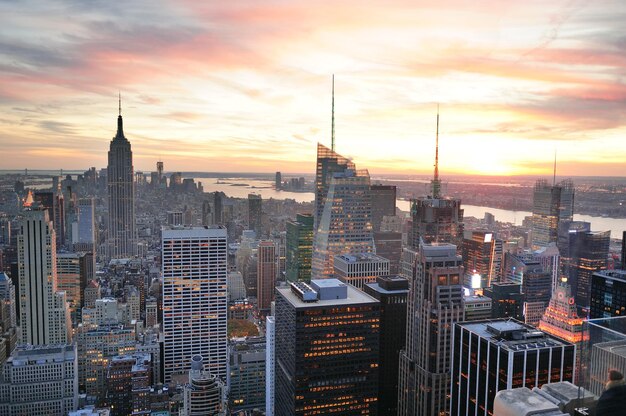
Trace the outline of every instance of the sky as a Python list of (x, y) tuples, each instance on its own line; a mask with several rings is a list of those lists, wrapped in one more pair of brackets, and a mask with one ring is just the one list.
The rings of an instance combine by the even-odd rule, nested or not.
[(125, 134), (132, 144), (135, 170), (152, 171), (159, 159), (164, 161), (166, 171), (315, 172), (316, 142), (331, 146), (331, 76), (335, 74), (335, 121), (336, 151), (372, 173), (425, 174), (433, 171), (437, 105), (440, 112), (440, 174), (523, 175), (551, 175), (556, 151), (559, 175), (626, 176), (626, 2), (622, 0), (512, 1), (490, 0), (323, 1), (267, 0), (207, 1), (141, 0), (125, 2), (96, 0), (0, 0), (0, 169), (79, 169), (106, 166), (108, 146), (117, 126), (118, 96), (121, 92)]

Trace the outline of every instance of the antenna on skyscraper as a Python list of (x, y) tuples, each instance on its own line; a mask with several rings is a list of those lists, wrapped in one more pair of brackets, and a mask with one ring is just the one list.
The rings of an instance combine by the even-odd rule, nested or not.
[(439, 131), (439, 103), (437, 106), (437, 112), (436, 135), (436, 151), (435, 158), (434, 173), (434, 177), (432, 187), (433, 198), (439, 198), (440, 188), (441, 187), (439, 179), (438, 160), (438, 153)]
[(118, 91), (118, 95), (119, 111), (119, 116), (121, 116), (121, 93), (122, 92)]
[(332, 76), (332, 99), (331, 108), (332, 112), (331, 129), (331, 149), (334, 153), (335, 149), (335, 128), (334, 107), (334, 73)]
[(557, 157), (557, 151), (555, 148), (554, 155), (554, 160), (553, 177), (553, 186), (555, 186), (556, 182), (556, 175)]

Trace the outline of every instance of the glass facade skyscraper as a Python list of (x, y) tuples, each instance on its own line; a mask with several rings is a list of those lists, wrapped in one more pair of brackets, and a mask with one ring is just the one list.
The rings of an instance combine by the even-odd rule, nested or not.
[(573, 183), (569, 180), (563, 181), (556, 185), (550, 186), (545, 179), (537, 181), (534, 188), (533, 195), (532, 226), (532, 247), (535, 249), (541, 247), (546, 247), (550, 243), (557, 243), (558, 227), (560, 221), (573, 220), (574, 202), (574, 196), (575, 192)]
[(309, 281), (311, 277), (311, 264), (312, 258), (314, 217), (310, 214), (297, 214), (295, 221), (289, 221), (286, 225), (286, 277), (288, 281)]

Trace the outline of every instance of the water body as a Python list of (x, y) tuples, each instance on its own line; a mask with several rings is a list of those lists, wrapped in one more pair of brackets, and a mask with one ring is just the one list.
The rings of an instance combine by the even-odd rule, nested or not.
[[(461, 204), (464, 211), (464, 216), (472, 216), (480, 219), (484, 218), (485, 212), (489, 212), (494, 215), (496, 220), (502, 222), (508, 222), (516, 225), (521, 226), (525, 216), (532, 216), (532, 213), (527, 211), (516, 211), (480, 206)], [(589, 222), (593, 231), (611, 231), (611, 238), (622, 239), (622, 232), (626, 230), (626, 219), (590, 216), (590, 215), (575, 214), (573, 220)], [(410, 202), (405, 200), (397, 200), (397, 207), (404, 211), (410, 211)]]
[(205, 192), (216, 192), (214, 191), (224, 192), (227, 196), (237, 198), (247, 198), (249, 194), (255, 194), (259, 195), (264, 199), (274, 198), (275, 199), (292, 199), (298, 202), (309, 202), (314, 201), (314, 194), (311, 192), (302, 192), (278, 191), (274, 189), (274, 181), (248, 178), (194, 178), (195, 183), (202, 182), (203, 188)]

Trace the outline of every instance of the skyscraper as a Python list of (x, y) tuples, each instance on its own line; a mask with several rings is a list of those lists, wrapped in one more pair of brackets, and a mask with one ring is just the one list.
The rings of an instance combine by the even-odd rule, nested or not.
[(493, 404), (496, 393), (501, 390), (523, 387), (540, 387), (547, 383), (567, 381), (572, 382), (575, 370), (574, 366), (575, 348), (572, 344), (538, 331), (533, 327), (511, 320), (500, 319), (495, 320), (457, 323), (454, 327), (451, 405), (450, 416), (475, 415), (487, 416), (493, 413)]
[(18, 241), (19, 293), (20, 310), (21, 342), (35, 345), (68, 343), (70, 339), (68, 326), (69, 318), (69, 313), (66, 307), (66, 293), (57, 291), (56, 246), (56, 240), (52, 222), (48, 220), (46, 211), (31, 211), (23, 221)]
[(288, 221), (286, 225), (287, 232), (286, 235), (286, 277), (288, 281), (310, 281), (311, 275), (311, 264), (312, 258), (314, 217), (310, 214), (297, 214), (295, 221)]
[(275, 416), (300, 416), (312, 414), (376, 415), (377, 408), (380, 316), (378, 301), (370, 296), (335, 279), (311, 280), (310, 286), (303, 282), (291, 283), (290, 288), (280, 287), (276, 289), (275, 344)]
[(610, 239), (610, 232), (591, 232), (589, 223), (569, 222), (562, 222), (559, 227), (560, 233), (559, 240), (560, 244), (559, 249), (564, 253), (562, 259), (562, 274), (568, 278), (567, 282), (571, 285), (575, 300), (580, 312), (586, 316), (591, 302), (591, 281), (593, 272), (607, 269)]
[(95, 213), (94, 198), (86, 198), (78, 200), (77, 209), (78, 214), (75, 228), (73, 224), (73, 236), (72, 241), (74, 250), (79, 251), (90, 252), (95, 255), (95, 243), (96, 239), (95, 230)]
[(462, 250), (464, 263), (465, 275), (464, 283), (466, 287), (470, 287), (474, 289), (487, 287), (491, 286), (493, 276), (492, 274), (494, 270), (493, 265), (495, 250), (495, 239), (492, 232), (475, 230), (475, 231), (465, 232), (465, 237), (463, 241)]
[(266, 370), (265, 379), (266, 393), (265, 408), (266, 416), (274, 416), (275, 402), (275, 354), (275, 321), (274, 316), (266, 316), (266, 361), (265, 372)]
[(380, 302), (380, 315), (379, 372), (378, 415), (396, 415), (398, 406), (398, 367), (400, 351), (405, 347), (407, 314), (407, 299), (409, 291), (409, 284), (407, 279), (397, 276), (378, 277), (375, 283), (366, 283), (364, 287), (365, 292)]
[(264, 337), (247, 337), (245, 338), (235, 338), (230, 341), (229, 352), (229, 370), (228, 374), (229, 402), (229, 411), (234, 412), (245, 410), (251, 411), (254, 409), (259, 409), (265, 407), (266, 385), (265, 381), (266, 363), (266, 343)]
[(550, 187), (545, 179), (539, 179), (535, 185), (533, 195), (532, 226), (532, 248), (546, 247), (550, 243), (557, 243), (558, 227), (560, 221), (569, 220), (573, 220), (574, 202), (574, 194), (575, 192), (573, 184), (570, 180), (563, 181)]
[(334, 151), (319, 143), (318, 142), (317, 151), (316, 178), (315, 203), (315, 222), (314, 227), (316, 231), (319, 226), (326, 202), (331, 181), (334, 173), (338, 173), (343, 172), (347, 169), (356, 170), (354, 163), (348, 159), (340, 155)]
[(266, 313), (269, 312), (274, 295), (274, 290), (276, 283), (277, 270), (276, 245), (273, 241), (268, 240), (264, 240), (259, 243), (257, 254), (257, 290), (258, 310)]
[(114, 258), (122, 258), (134, 255), (134, 247), (136, 236), (135, 201), (135, 188), (131, 145), (124, 135), (120, 100), (120, 111), (118, 116), (116, 136), (112, 139), (108, 155), (107, 178), (109, 220), (108, 224), (109, 240), (109, 257)]
[(248, 223), (249, 229), (253, 230), (257, 233), (257, 238), (261, 238), (262, 226), (262, 199), (261, 195), (249, 194), (248, 197)]
[(400, 354), (398, 415), (403, 416), (444, 414), (449, 408), (452, 337), (452, 331), (455, 323), (463, 320), (463, 292), (462, 283), (463, 269), (461, 256), (457, 254), (457, 247), (451, 244), (426, 244), (422, 242), (419, 247), (414, 267), (414, 280), (411, 285), (408, 300), (406, 347)]
[(626, 270), (604, 270), (595, 272), (592, 274), (591, 294), (590, 319), (624, 316), (626, 305)]
[(438, 142), (439, 114), (437, 114), (436, 147), (434, 176), (431, 182), (431, 195), (411, 200), (411, 227), (409, 239), (409, 246), (416, 249), (420, 246), (420, 239), (427, 243), (448, 243), (455, 244), (460, 249), (463, 237), (463, 213), (460, 200), (441, 196), (441, 183), (438, 164), (439, 152)]
[(224, 408), (224, 382), (216, 375), (205, 369), (203, 357), (199, 355), (194, 355), (191, 359), (191, 367), (188, 374), (188, 382), (184, 387), (183, 391), (184, 401), (184, 407), (183, 414), (191, 416), (221, 415)]
[(372, 203), (372, 227), (375, 232), (380, 231), (381, 224), (384, 216), (392, 216), (396, 215), (396, 197), (397, 191), (396, 186), (386, 185), (371, 185), (370, 191)]
[(312, 262), (312, 279), (328, 278), (333, 272), (334, 256), (346, 253), (369, 253), (374, 252), (373, 236), (371, 222), (370, 176), (367, 170), (347, 170), (333, 175), (329, 185), (324, 210), (315, 235)]
[(222, 227), (211, 228), (199, 227), (164, 228), (162, 234), (163, 316), (165, 381), (170, 382), (173, 373), (184, 372), (194, 355), (200, 355), (206, 358), (210, 373), (225, 380), (227, 363), (227, 230)]
[(335, 256), (334, 261), (334, 276), (339, 280), (345, 283), (348, 283), (363, 291), (365, 283), (372, 283), (376, 282), (377, 278), (381, 276), (389, 276), (389, 260), (376, 255), (372, 253), (349, 253)]

